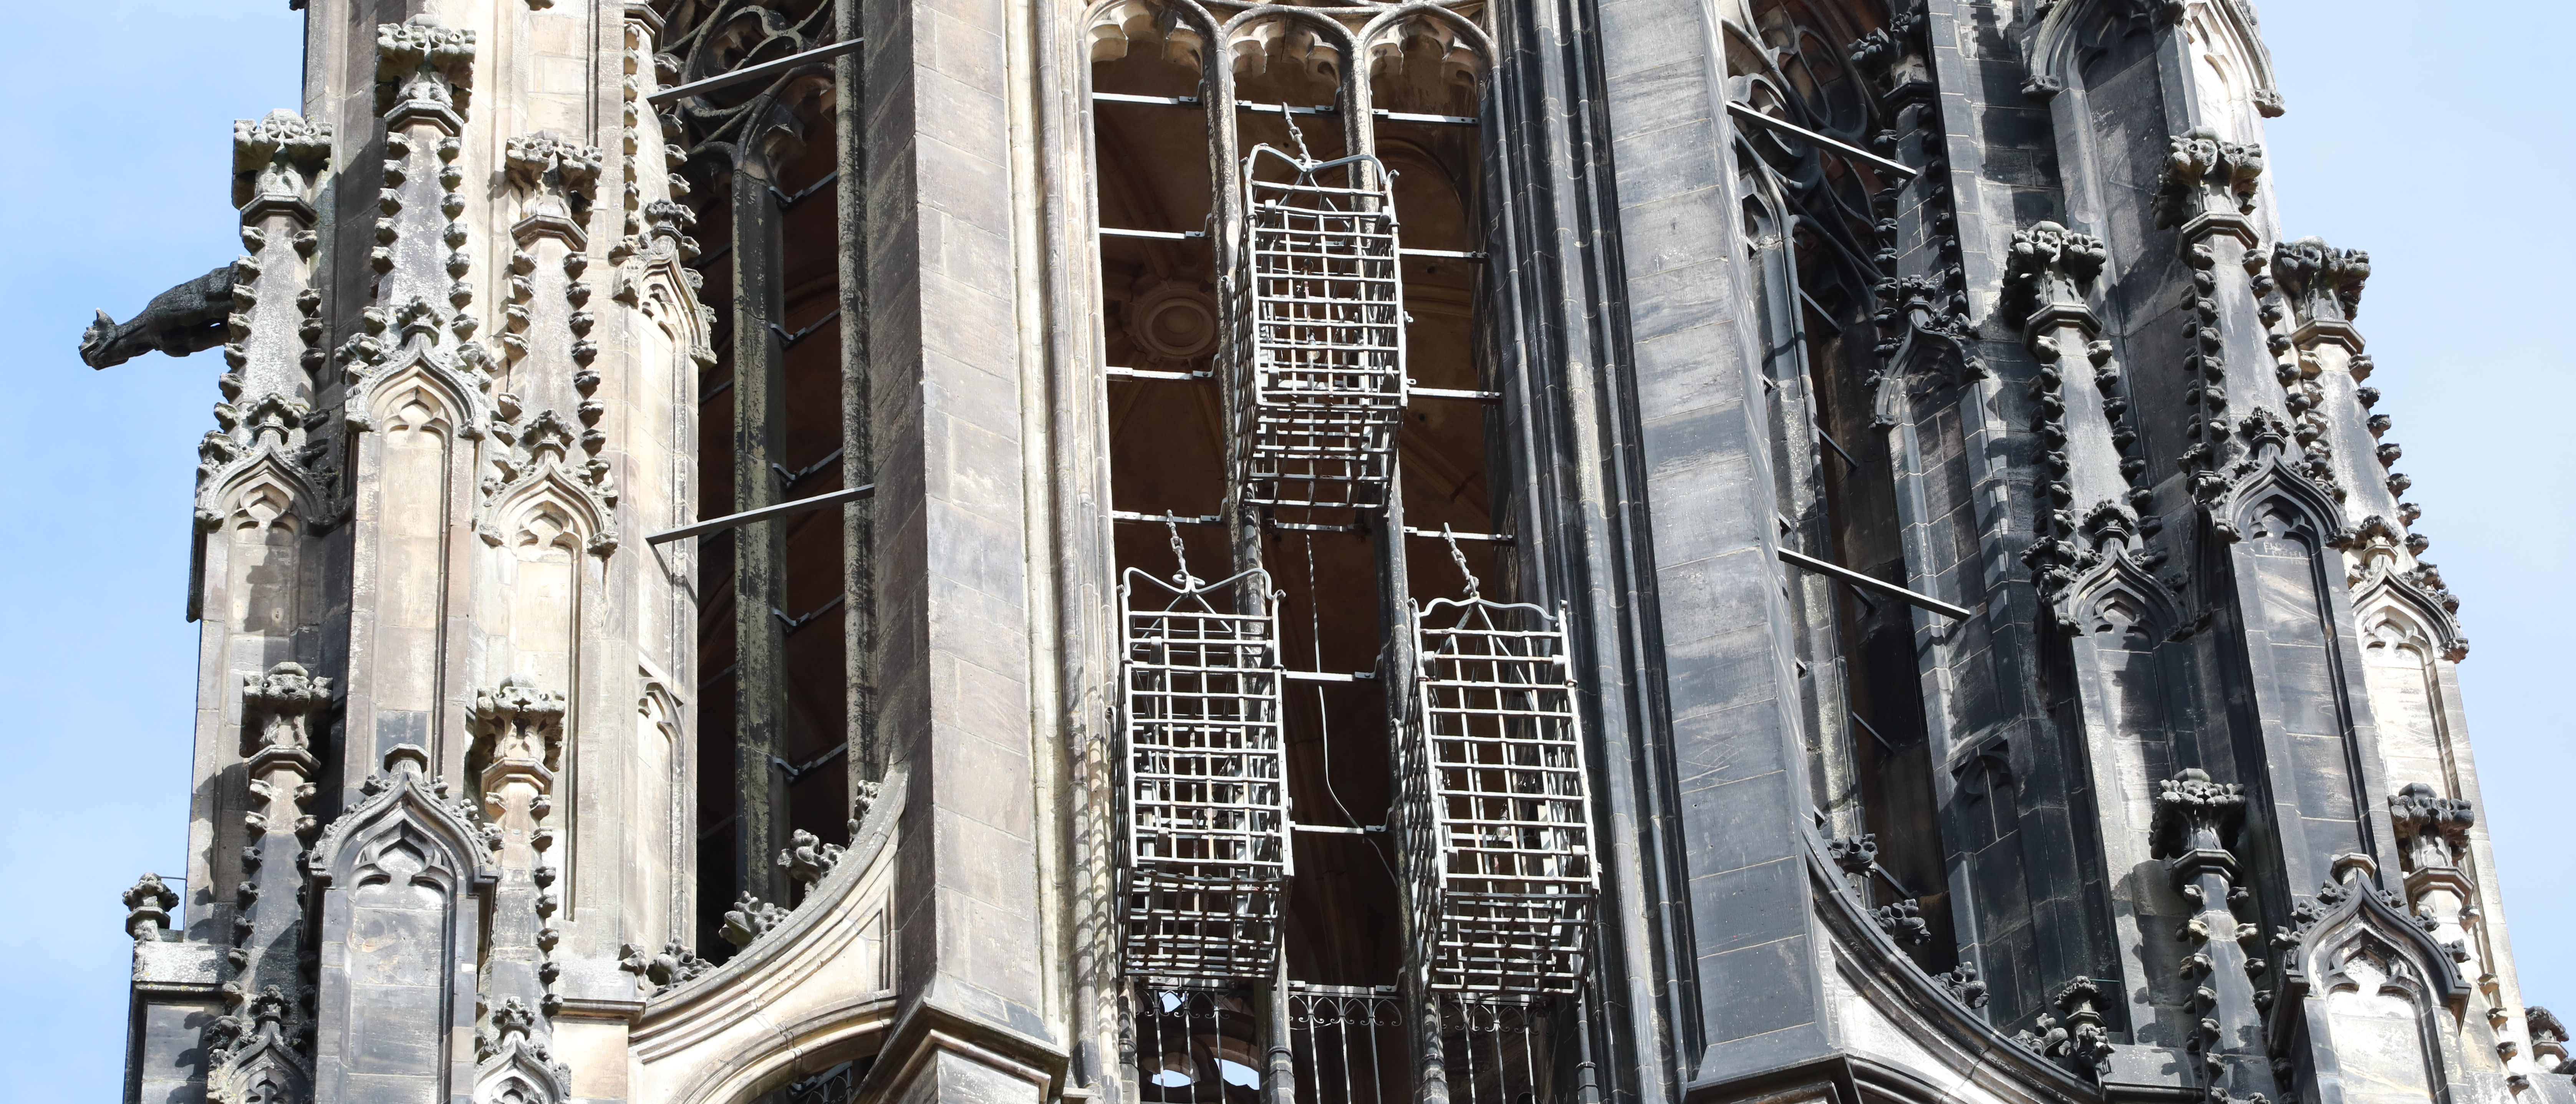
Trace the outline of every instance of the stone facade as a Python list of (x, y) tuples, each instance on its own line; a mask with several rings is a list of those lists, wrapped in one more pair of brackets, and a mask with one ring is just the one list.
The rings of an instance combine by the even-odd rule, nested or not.
[(202, 632), (190, 864), (125, 894), (135, 946), (127, 1099), (142, 1104), (817, 1104), (926, 1099), (1301, 1104), (1744, 1101), (2576, 1104), (2563, 1026), (2518, 991), (2454, 667), (2467, 655), (2356, 326), (2368, 256), (2283, 230), (2260, 144), (2283, 105), (2246, 0), (1467, 0), (1279, 7), (1214, 0), (309, 0), (305, 102), (235, 128), (243, 256), (83, 335), (90, 364), (222, 346), (226, 367), (198, 469), (190, 609)]

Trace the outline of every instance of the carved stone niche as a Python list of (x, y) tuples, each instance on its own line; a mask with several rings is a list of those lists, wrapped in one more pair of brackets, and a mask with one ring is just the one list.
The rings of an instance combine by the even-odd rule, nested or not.
[(263, 1104), (306, 1100), (315, 1078), (285, 1027), (290, 1005), (281, 988), (272, 985), (247, 998), (237, 1013), (217, 1019), (208, 1029), (206, 1040), (209, 1071), (205, 1098), (218, 1104)]
[(2297, 935), (2282, 939), (2283, 980), (2266, 1027), (2272, 1052), (2284, 1060), (2282, 1093), (2317, 1104), (2420, 1104), (2424, 1101), (2457, 1099), (2471, 1088), (2461, 1058), (2461, 1028), (2472, 986), (2454, 966), (2452, 958), (2390, 894), (2379, 890), (2365, 864), (2345, 865), (2343, 882), (2328, 884), (2297, 912), (2305, 922)]
[(450, 795), (446, 783), (428, 775), (428, 753), (414, 745), (399, 745), (386, 754), (383, 771), (366, 779), (361, 800), (324, 830), (309, 860), (319, 909), (314, 1099), (457, 1099), (465, 1094), (473, 1076), (473, 1057), (448, 1042), (471, 1035), (475, 1026), (476, 961), (484, 902), (499, 875), (489, 856), (493, 836), (477, 821), (471, 803)]

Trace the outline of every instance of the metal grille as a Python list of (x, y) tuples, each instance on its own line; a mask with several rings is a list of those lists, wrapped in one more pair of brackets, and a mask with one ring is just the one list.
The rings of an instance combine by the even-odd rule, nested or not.
[[(1127, 651), (1121, 758), (1126, 766), (1126, 933), (1124, 960), (1126, 972), (1203, 979), (1263, 979), (1275, 973), (1282, 900), (1291, 871), (1281, 734), (1280, 661), (1269, 578), (1257, 569), (1211, 585), (1187, 576), (1178, 588), (1130, 568), (1120, 591)], [(1246, 595), (1252, 612), (1227, 612), (1217, 603)]]
[(1406, 1037), (1397, 992), (1391, 987), (1350, 987), (1291, 983), (1288, 1013), (1297, 1102), (1301, 1104), (1394, 1104), (1409, 1099), (1413, 1064), (1405, 1043)]
[[(1239, 391), (1241, 487), (1247, 503), (1266, 506), (1361, 507), (1383, 505), (1405, 399), (1404, 326), (1395, 215), (1386, 172), (1372, 156), (1311, 163), (1261, 145), (1245, 160), (1246, 277), (1237, 288), (1234, 374)], [(1285, 182), (1254, 179), (1264, 156), (1289, 164), (1294, 178)], [(1344, 187), (1324, 183), (1332, 175), (1344, 179)]]
[(1439, 990), (1493, 993), (1573, 992), (1583, 969), (1596, 881), (1589, 840), (1587, 783), (1559, 618), (1534, 605), (1496, 603), (1472, 597), (1462, 601), (1440, 599), (1417, 611), (1420, 720), (1408, 743), (1404, 773), (1413, 803), (1405, 825), (1419, 930), (1429, 932), (1432, 986)]
[(873, 1060), (840, 1063), (822, 1072), (797, 1080), (770, 1098), (770, 1104), (853, 1104), (858, 1080), (864, 1075)]
[(1560, 1098), (1545, 1043), (1549, 1036), (1541, 1030), (1546, 1010), (1526, 996), (1476, 998), (1454, 993), (1442, 998), (1442, 1056), (1450, 1100), (1456, 1104), (1547, 1104)]
[(1156, 1104), (1256, 1104), (1260, 1097), (1260, 1049), (1255, 1039), (1258, 1021), (1241, 989), (1196, 987), (1168, 979), (1140, 979), (1129, 992), (1129, 1065), (1133, 1071), (1139, 1100)]

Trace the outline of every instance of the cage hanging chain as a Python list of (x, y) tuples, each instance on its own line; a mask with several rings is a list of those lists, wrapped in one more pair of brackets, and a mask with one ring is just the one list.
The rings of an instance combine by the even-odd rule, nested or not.
[(1187, 567), (1184, 541), (1179, 533), (1176, 515), (1167, 509), (1165, 519), (1171, 547), (1175, 556), (1176, 570), (1175, 581), (1183, 591), (1195, 591), (1202, 581), (1193, 576)]
[(1312, 172), (1311, 167), (1316, 163), (1302, 135), (1302, 129), (1291, 107), (1283, 100), (1280, 106), (1283, 120), (1297, 149), (1301, 176)]
[(1449, 524), (1444, 523), (1442, 527), (1442, 535), (1452, 559), (1464, 579), (1466, 597), (1471, 600), (1479, 600), (1480, 581), (1472, 572)]

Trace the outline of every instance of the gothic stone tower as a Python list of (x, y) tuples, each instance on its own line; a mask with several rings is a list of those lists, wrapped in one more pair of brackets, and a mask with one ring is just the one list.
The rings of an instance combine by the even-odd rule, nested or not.
[(129, 1101), (157, 1104), (733, 1104), (749, 1102), (2124, 1104), (2572, 1104), (2563, 1027), (2518, 992), (2453, 666), (2466, 654), (2356, 328), (2367, 257), (2284, 231), (2263, 166), (2262, 121), (2283, 111), (2247, 0), (1327, 0), (308, 0), (304, 103), (236, 128), (241, 257), (84, 337), (90, 363), (223, 347), (214, 424), (200, 445), (189, 614), (203, 627), (188, 865), (136, 885)]

